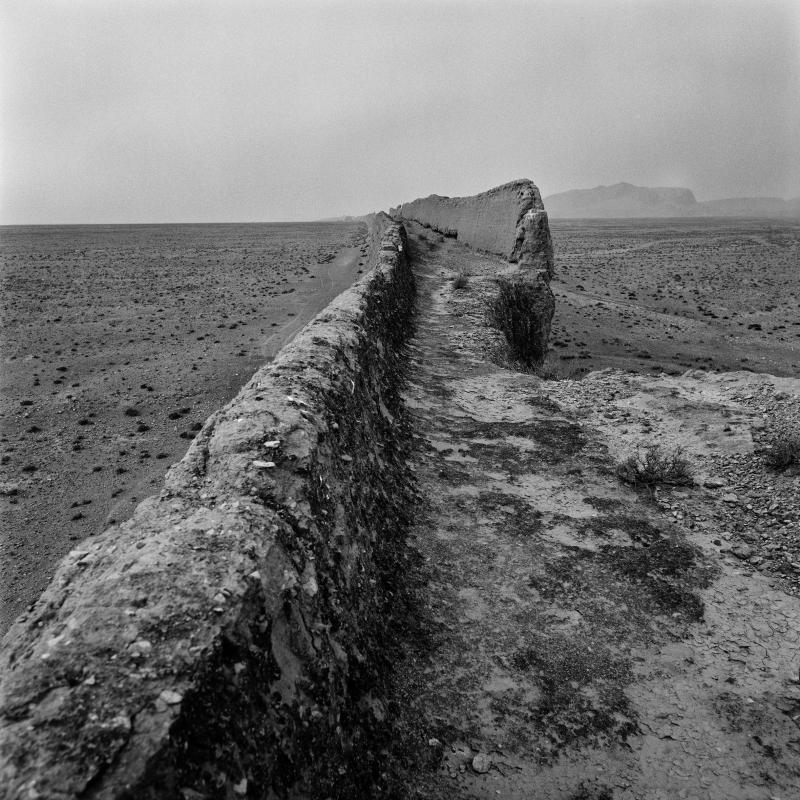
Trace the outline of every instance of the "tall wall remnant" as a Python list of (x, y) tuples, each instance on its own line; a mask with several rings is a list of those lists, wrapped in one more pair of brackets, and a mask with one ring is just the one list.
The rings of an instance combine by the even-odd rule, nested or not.
[(550, 278), (553, 273), (553, 250), (547, 215), (538, 188), (529, 179), (518, 179), (474, 196), (453, 198), (434, 195), (402, 204), (392, 211), (396, 217), (417, 222), (448, 236), (456, 236), (462, 242), (475, 249), (495, 254), (528, 270), (544, 270)]
[(545, 351), (556, 304), (549, 283), (554, 273), (554, 255), (547, 214), (538, 188), (529, 179), (519, 179), (474, 196), (453, 198), (434, 195), (403, 204), (392, 211), (396, 218), (413, 221), (448, 236), (454, 236), (472, 248), (498, 255), (514, 266), (502, 273), (505, 278), (530, 284), (524, 293), (531, 301), (531, 313), (524, 326), (541, 342)]

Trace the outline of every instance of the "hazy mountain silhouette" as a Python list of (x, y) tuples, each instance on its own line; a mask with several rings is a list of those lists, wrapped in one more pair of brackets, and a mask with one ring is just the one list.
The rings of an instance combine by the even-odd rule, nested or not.
[(592, 218), (672, 217), (715, 216), (773, 217), (800, 216), (800, 197), (788, 201), (775, 197), (733, 198), (698, 202), (690, 189), (678, 187), (642, 187), (623, 182), (608, 186), (599, 186), (592, 189), (568, 191), (551, 195), (544, 199), (545, 206), (551, 218)]

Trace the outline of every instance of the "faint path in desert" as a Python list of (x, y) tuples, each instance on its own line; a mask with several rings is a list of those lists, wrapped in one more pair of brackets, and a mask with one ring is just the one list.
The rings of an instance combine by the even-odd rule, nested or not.
[[(15, 286), (14, 295), (32, 303), (39, 316), (6, 308), (6, 324), (12, 316), (20, 317), (19, 327), (5, 326), (2, 345), (3, 369), (0, 385), (0, 430), (3, 456), (0, 479), (0, 634), (45, 587), (58, 560), (82, 539), (105, 528), (110, 520), (125, 521), (141, 499), (158, 492), (168, 467), (181, 458), (202, 421), (237, 394), (239, 388), (310, 320), (357, 277), (368, 250), (364, 225), (320, 226), (322, 233), (279, 242), (261, 254), (248, 239), (229, 249), (212, 240), (206, 257), (210, 265), (202, 286), (189, 286), (198, 279), (191, 232), (185, 262), (180, 262), (165, 244), (154, 251), (157, 267), (171, 258), (171, 278), (153, 277), (145, 291), (132, 278), (123, 293), (110, 272), (108, 289), (85, 277), (93, 262), (80, 271), (87, 299), (44, 289), (41, 307)], [(72, 338), (82, 343), (80, 354), (67, 351)], [(19, 272), (38, 279), (37, 263)], [(175, 336), (166, 340), (162, 331), (175, 327)], [(61, 321), (56, 326), (43, 318), (57, 315)], [(94, 315), (103, 319), (101, 324), (89, 322)]]
[[(413, 646), (403, 668), (408, 718), (421, 727), (440, 765), (438, 772), (416, 775), (420, 796), (432, 798), (540, 798), (544, 800), (790, 799), (800, 795), (800, 600), (795, 571), (770, 573), (763, 557), (736, 548), (747, 531), (757, 526), (765, 545), (800, 533), (797, 477), (770, 476), (775, 503), (756, 523), (752, 505), (725, 494), (754, 457), (751, 430), (759, 430), (766, 395), (799, 409), (800, 381), (736, 375), (723, 382), (692, 375), (680, 379), (604, 371), (581, 382), (546, 381), (499, 366), (500, 339), (484, 325), (485, 301), (491, 291), (488, 276), (499, 263), (413, 226), (410, 241), (419, 281), (420, 302), (407, 397), (418, 441), (415, 465), (423, 498), (413, 540), (425, 563), (424, 614), (429, 645)], [(694, 455), (701, 478), (718, 477), (715, 488), (692, 487), (651, 498), (620, 483), (614, 469), (621, 452), (647, 439), (682, 443)], [(467, 289), (453, 290), (452, 279), (458, 270), (471, 274)]]

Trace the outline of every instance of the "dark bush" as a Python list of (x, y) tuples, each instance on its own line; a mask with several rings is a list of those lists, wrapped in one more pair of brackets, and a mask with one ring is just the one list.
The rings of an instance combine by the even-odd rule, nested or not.
[(467, 274), (463, 272), (459, 272), (453, 280), (453, 289), (462, 289), (467, 287), (469, 280)]
[(488, 323), (504, 333), (513, 358), (529, 366), (541, 365), (546, 357), (551, 322), (554, 306), (553, 296), (546, 283), (542, 281), (534, 282), (529, 280), (500, 278), (498, 282), (499, 292), (490, 304), (488, 312)]
[(617, 473), (622, 480), (633, 485), (645, 485), (651, 487), (659, 484), (672, 485), (692, 485), (694, 481), (693, 468), (680, 447), (670, 451), (657, 444), (653, 444), (641, 449), (637, 449), (636, 453), (628, 457), (618, 468)]
[(791, 466), (800, 466), (800, 432), (785, 432), (780, 434), (773, 434), (769, 443), (769, 447), (765, 456), (767, 465), (776, 470), (783, 470)]

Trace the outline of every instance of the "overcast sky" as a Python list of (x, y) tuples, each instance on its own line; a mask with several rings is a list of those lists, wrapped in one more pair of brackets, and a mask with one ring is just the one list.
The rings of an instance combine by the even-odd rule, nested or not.
[(582, 2), (403, 2), (302, 2), (193, 2), (4, 0), (0, 9), (0, 94), (1, 100), (0, 223), (29, 223), (299, 220), (370, 211), (428, 194), (468, 195), (521, 176), (533, 178), (544, 194), (617, 182), (693, 188), (698, 199), (755, 195), (800, 196), (800, 1)]

